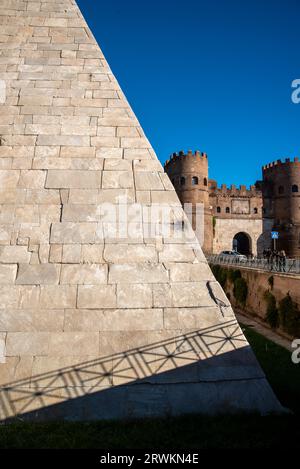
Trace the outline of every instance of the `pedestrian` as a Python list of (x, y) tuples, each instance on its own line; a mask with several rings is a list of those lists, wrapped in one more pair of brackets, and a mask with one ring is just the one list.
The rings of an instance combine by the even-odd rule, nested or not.
[(281, 271), (286, 272), (286, 254), (284, 250), (281, 250), (280, 255)]

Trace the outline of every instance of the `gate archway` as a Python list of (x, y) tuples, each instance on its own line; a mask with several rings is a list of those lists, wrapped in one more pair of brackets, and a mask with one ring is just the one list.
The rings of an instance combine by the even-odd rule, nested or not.
[(233, 249), (241, 254), (247, 255), (251, 254), (252, 251), (251, 240), (250, 236), (246, 233), (242, 232), (239, 232), (234, 236), (233, 241)]

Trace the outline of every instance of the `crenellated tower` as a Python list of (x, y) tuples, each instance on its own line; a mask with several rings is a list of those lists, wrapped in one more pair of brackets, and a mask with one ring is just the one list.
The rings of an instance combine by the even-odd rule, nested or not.
[(206, 253), (212, 252), (213, 236), (212, 209), (209, 202), (208, 158), (206, 154), (199, 151), (193, 152), (190, 149), (186, 154), (182, 151), (172, 154), (169, 160), (166, 161), (164, 168), (174, 186), (178, 196), (182, 204), (192, 204), (193, 216), (192, 226), (195, 230), (196, 218), (196, 208), (197, 204), (203, 204), (204, 210), (204, 231), (205, 233), (203, 249)]
[(265, 218), (273, 220), (273, 230), (279, 232), (279, 239), (277, 243), (277, 248), (285, 250), (288, 256), (293, 257), (300, 257), (300, 166), (299, 157), (292, 160), (288, 158), (284, 161), (278, 160), (263, 167), (263, 209)]

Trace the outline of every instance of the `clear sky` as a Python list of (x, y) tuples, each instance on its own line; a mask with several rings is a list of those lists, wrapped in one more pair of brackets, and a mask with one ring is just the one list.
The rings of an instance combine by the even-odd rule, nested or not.
[(122, 88), (162, 163), (175, 151), (193, 149), (208, 153), (211, 178), (217, 179), (219, 183), (251, 184), (261, 177), (261, 165), (280, 158), (300, 156), (300, 106), (291, 102), (291, 82), (300, 77), (300, 0), (150, 0), (77, 0), (80, 7)]

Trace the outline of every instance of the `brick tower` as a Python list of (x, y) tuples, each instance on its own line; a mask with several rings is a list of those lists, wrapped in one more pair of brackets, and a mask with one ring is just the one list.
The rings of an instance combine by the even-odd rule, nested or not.
[(192, 224), (194, 230), (196, 227), (196, 208), (197, 204), (203, 204), (204, 214), (204, 226), (203, 249), (205, 253), (211, 253), (213, 244), (213, 229), (212, 210), (210, 206), (209, 199), (208, 174), (208, 159), (206, 154), (198, 151), (194, 153), (190, 150), (186, 155), (182, 150), (179, 154), (175, 153), (171, 155), (170, 160), (166, 161), (164, 168), (170, 179), (182, 204), (192, 204), (193, 212)]
[(293, 161), (287, 159), (283, 162), (279, 160), (263, 167), (263, 190), (264, 212), (264, 218), (273, 220), (273, 230), (279, 232), (279, 239), (276, 245), (276, 249), (284, 249), (289, 257), (300, 258), (300, 213), (299, 209), (300, 203), (300, 163), (298, 157)]
[[(20, 416), (24, 419), (80, 419), (127, 418), (185, 414), (195, 412), (209, 413), (247, 411), (269, 412), (282, 410), (240, 329), (224, 293), (210, 271), (197, 240), (181, 232), (186, 221), (178, 197), (132, 111), (77, 6), (74, 0), (1, 0), (1, 76), (6, 91), (1, 103), (0, 187), (1, 221), (0, 254), (0, 340), (5, 352), (0, 361), (1, 403), (0, 411), (2, 420)], [(170, 218), (161, 223), (160, 206), (170, 208)]]

